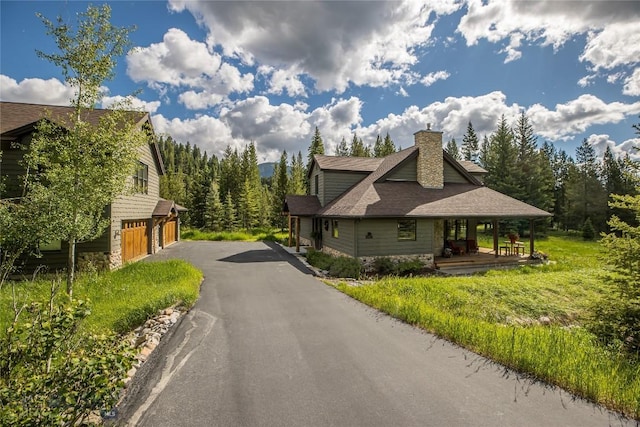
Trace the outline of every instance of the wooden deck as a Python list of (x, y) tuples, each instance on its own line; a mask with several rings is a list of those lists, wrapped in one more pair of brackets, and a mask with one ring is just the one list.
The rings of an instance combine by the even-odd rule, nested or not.
[(435, 257), (435, 262), (440, 272), (447, 275), (466, 275), (490, 270), (512, 268), (529, 264), (539, 264), (541, 260), (533, 260), (529, 258), (529, 254), (519, 255), (501, 255), (496, 257), (493, 249), (485, 248), (480, 247), (477, 254), (454, 255), (450, 258), (440, 257)]

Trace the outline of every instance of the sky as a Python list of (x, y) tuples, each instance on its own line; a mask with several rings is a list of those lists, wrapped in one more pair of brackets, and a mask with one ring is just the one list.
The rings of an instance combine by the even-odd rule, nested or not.
[[(540, 144), (547, 140), (574, 157), (575, 149), (585, 138), (601, 156), (608, 145), (617, 155), (640, 156), (632, 147), (640, 142), (631, 125), (640, 123), (640, 1), (495, 1), (491, 0), (375, 1), (225, 1), (173, 0), (165, 1), (110, 1), (112, 25), (137, 28), (129, 35), (133, 48), (118, 60), (115, 79), (104, 83), (103, 108), (124, 97), (131, 97), (133, 105), (150, 112), (156, 133), (198, 146), (212, 155), (221, 156), (227, 146), (241, 150), (253, 140), (261, 162), (278, 160), (282, 152), (306, 154), (316, 125), (324, 139), (325, 153), (330, 155), (343, 137), (349, 142), (355, 133), (370, 145), (388, 132), (396, 145), (405, 148), (413, 145), (413, 133), (426, 127), (443, 132), (444, 143), (453, 138), (461, 145), (469, 120), (480, 138), (493, 133), (502, 115), (513, 125), (522, 111), (528, 115)], [(85, 11), (89, 3), (81, 1), (0, 1), (0, 100), (67, 106), (73, 95), (59, 68), (36, 56), (36, 50), (56, 54), (56, 45), (35, 13), (76, 25), (77, 13)]]

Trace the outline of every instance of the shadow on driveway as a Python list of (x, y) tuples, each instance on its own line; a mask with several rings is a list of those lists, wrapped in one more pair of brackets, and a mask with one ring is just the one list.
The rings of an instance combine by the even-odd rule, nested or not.
[(222, 262), (241, 263), (280, 262), (285, 261), (304, 274), (314, 274), (312, 270), (310, 269), (297, 257), (289, 253), (274, 242), (264, 241), (263, 243), (269, 247), (269, 249), (255, 250), (251, 250), (236, 254), (217, 260)]

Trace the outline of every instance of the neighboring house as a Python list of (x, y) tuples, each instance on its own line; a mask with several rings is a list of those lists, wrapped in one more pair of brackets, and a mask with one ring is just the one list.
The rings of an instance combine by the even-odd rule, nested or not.
[(477, 225), (482, 222), (494, 222), (494, 252), (498, 257), (497, 221), (504, 219), (530, 219), (531, 238), (529, 251), (534, 251), (533, 221), (538, 218), (550, 217), (549, 213), (483, 186), (482, 179), (487, 171), (471, 162), (458, 162), (442, 149), (442, 132), (423, 130), (415, 133), (415, 145), (383, 158), (338, 157), (315, 155), (309, 170), (310, 196), (287, 196), (284, 205), (284, 212), (300, 226), (295, 230), (301, 242), (335, 255), (355, 257), (365, 260), (377, 257), (418, 257), (433, 264), (434, 256), (440, 256), (449, 240), (465, 247), (477, 240), (476, 233)]
[[(149, 143), (140, 148), (139, 168), (132, 173), (131, 182), (136, 190), (135, 194), (119, 196), (111, 205), (105, 207), (105, 215), (110, 218), (110, 223), (103, 235), (94, 241), (79, 243), (76, 252), (78, 269), (89, 262), (101, 269), (116, 268), (129, 261), (134, 261), (159, 250), (179, 239), (179, 212), (186, 210), (172, 201), (159, 198), (159, 180), (165, 171), (148, 112), (131, 112), (130, 117), (139, 126), (149, 129)], [(0, 176), (5, 178), (5, 189), (0, 199), (20, 198), (22, 189), (21, 180), (25, 173), (22, 162), (37, 123), (47, 115), (64, 127), (71, 107), (4, 102), (0, 102), (0, 148), (2, 155), (0, 166)], [(51, 271), (66, 269), (68, 247), (65, 242), (56, 241), (40, 246), (41, 258), (27, 260), (26, 269), (32, 269), (38, 265), (47, 265)], [(91, 123), (97, 123), (101, 116), (108, 114), (109, 110), (96, 109), (86, 112), (84, 119)]]

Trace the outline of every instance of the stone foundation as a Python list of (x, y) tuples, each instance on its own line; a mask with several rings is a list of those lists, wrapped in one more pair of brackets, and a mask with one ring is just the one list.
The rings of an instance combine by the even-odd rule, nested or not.
[(122, 265), (122, 255), (121, 251), (114, 251), (109, 254), (110, 269), (114, 270), (121, 267)]
[(387, 258), (396, 264), (407, 261), (420, 260), (427, 268), (435, 268), (434, 255), (432, 254), (415, 254), (411, 255), (392, 255), (388, 256), (368, 257), (361, 257), (359, 258), (362, 263), (364, 271), (368, 273), (374, 272), (374, 263), (377, 258)]
[(95, 269), (97, 271), (106, 271), (111, 269), (111, 263), (110, 258), (108, 254), (103, 252), (83, 252), (79, 254), (77, 260), (77, 271), (87, 271)]
[[(367, 256), (358, 258), (362, 264), (365, 272), (373, 272), (373, 264), (377, 258), (388, 258), (397, 264), (405, 261), (420, 260), (427, 268), (435, 268), (434, 254), (430, 254), (420, 253), (422, 254), (400, 255), (376, 256)], [(335, 257), (351, 257), (348, 255), (332, 248), (324, 246), (321, 251)]]

